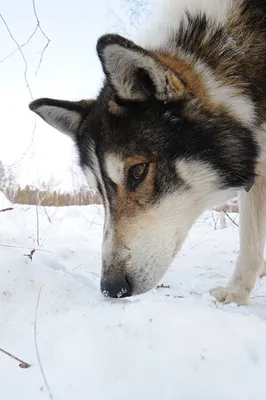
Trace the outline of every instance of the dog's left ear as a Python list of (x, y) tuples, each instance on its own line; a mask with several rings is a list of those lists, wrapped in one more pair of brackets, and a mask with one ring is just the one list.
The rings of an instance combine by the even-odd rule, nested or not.
[(56, 129), (66, 134), (74, 139), (78, 135), (79, 129), (81, 123), (89, 114), (95, 102), (94, 100), (68, 101), (64, 100), (60, 100), (45, 98), (41, 98), (30, 103), (29, 108), (41, 117), (43, 120)]
[(132, 42), (118, 35), (104, 35), (98, 40), (97, 47), (97, 51), (107, 78), (120, 97), (127, 100), (134, 100), (141, 101), (145, 100), (149, 97), (155, 97), (160, 100), (165, 101), (171, 101), (180, 99), (184, 94), (184, 85), (177, 75), (173, 72), (150, 52), (136, 45)]

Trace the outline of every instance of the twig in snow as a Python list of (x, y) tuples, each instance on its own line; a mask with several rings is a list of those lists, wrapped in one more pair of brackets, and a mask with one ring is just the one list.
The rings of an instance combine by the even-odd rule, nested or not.
[(40, 246), (39, 228), (39, 213), (38, 206), (36, 203), (36, 235), (37, 245)]
[(170, 287), (171, 286), (162, 284), (160, 285), (159, 285), (155, 288), (158, 289), (170, 289)]
[(19, 366), (21, 368), (26, 369), (31, 367), (31, 365), (15, 356), (1, 348), (0, 347), (0, 351), (6, 355), (19, 362), (20, 363)]
[(37, 317), (40, 300), (41, 293), (43, 288), (43, 284), (40, 288), (39, 293), (37, 299), (35, 314), (34, 325), (34, 340), (36, 353), (39, 366), (43, 379), (45, 385), (49, 396), (50, 400), (53, 400), (53, 397), (44, 372), (40, 357), (37, 340)]
[(200, 242), (194, 245), (189, 247), (191, 249), (193, 249), (205, 243), (210, 242), (210, 240), (206, 240), (201, 242)]
[(35, 253), (35, 249), (31, 250), (32, 251), (28, 254), (25, 254), (23, 255), (27, 257), (32, 261), (33, 254)]
[(80, 264), (72, 270), (72, 272), (76, 270), (84, 264)]
[(1, 209), (0, 212), (4, 212), (13, 210), (15, 208), (10, 207), (9, 208)]
[(214, 216), (214, 212), (213, 211), (211, 212), (213, 223), (214, 221), (214, 229), (217, 230), (218, 221), (218, 217), (216, 212)]
[(209, 271), (209, 272), (202, 273), (197, 275), (196, 277), (204, 276), (209, 275), (211, 275), (219, 277), (225, 279), (226, 279), (228, 278), (224, 276), (219, 274), (220, 273), (217, 273), (213, 271)]
[(100, 274), (95, 272), (89, 271), (84, 271), (84, 273), (91, 274), (92, 276), (95, 280), (100, 277)]
[(191, 289), (190, 292), (190, 294), (195, 294), (199, 296), (202, 296), (204, 294), (196, 292), (194, 289)]
[(235, 226), (239, 227), (239, 226), (230, 216), (227, 212), (223, 210), (224, 213), (228, 218)]
[[(31, 248), (29, 248), (21, 246), (12, 245), (0, 244), (1, 247), (16, 248), (23, 249), (27, 249), (31, 250)], [(52, 252), (44, 249), (35, 249), (35, 251), (45, 252), (50, 254), (54, 254)]]
[(47, 211), (45, 206), (43, 206), (43, 208), (49, 222), (52, 224), (52, 222), (50, 217)]
[(250, 297), (250, 299), (263, 298), (265, 298), (266, 296), (266, 295), (262, 295), (258, 296), (254, 296)]

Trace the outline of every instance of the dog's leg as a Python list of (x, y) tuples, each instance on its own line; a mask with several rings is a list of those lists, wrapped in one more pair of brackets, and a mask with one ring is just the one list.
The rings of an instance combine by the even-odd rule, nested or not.
[(258, 176), (251, 190), (247, 193), (243, 191), (240, 195), (240, 252), (237, 261), (235, 271), (228, 286), (214, 289), (211, 293), (217, 300), (226, 303), (246, 304), (250, 293), (254, 286), (258, 274), (261, 269), (264, 262), (263, 253), (265, 243), (266, 231), (266, 177)]
[(260, 277), (266, 276), (266, 261), (264, 261), (263, 265), (260, 272)]

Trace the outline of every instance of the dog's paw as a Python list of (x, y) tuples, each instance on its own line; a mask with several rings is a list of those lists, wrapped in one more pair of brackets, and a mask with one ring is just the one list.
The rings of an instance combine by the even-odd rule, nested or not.
[(232, 287), (228, 286), (226, 287), (217, 287), (210, 291), (210, 294), (214, 297), (215, 297), (218, 302), (221, 302), (225, 304), (235, 303), (238, 305), (246, 305), (248, 300), (249, 293), (241, 288), (237, 287)]

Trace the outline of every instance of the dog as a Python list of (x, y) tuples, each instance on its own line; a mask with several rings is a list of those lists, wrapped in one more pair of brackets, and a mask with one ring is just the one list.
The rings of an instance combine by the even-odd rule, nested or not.
[(182, 245), (192, 225), (204, 210), (230, 199), (237, 190), (240, 197), (240, 249), (235, 270), (227, 286), (213, 289), (211, 293), (219, 302), (245, 304), (264, 265), (263, 254), (266, 234), (266, 0), (164, 0), (160, 11), (143, 36), (133, 42), (117, 34), (105, 34), (97, 41), (97, 51), (105, 76), (104, 84), (97, 98), (75, 102), (44, 98), (33, 101), (29, 107), (51, 126), (68, 135), (74, 140), (79, 155), (80, 163), (90, 187), (98, 191), (102, 197), (105, 209), (105, 217), (102, 256), (101, 290), (104, 295), (119, 298), (147, 292), (159, 282)]

